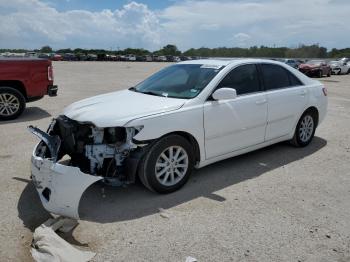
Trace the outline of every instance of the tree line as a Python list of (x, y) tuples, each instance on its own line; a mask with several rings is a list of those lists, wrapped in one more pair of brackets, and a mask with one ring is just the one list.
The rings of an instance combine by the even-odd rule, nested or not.
[(169, 44), (158, 50), (153, 52), (140, 48), (127, 48), (123, 50), (88, 49), (77, 48), (73, 49), (68, 48), (64, 49), (53, 50), (50, 46), (44, 46), (39, 49), (30, 50), (22, 49), (0, 49), (0, 53), (10, 52), (17, 53), (35, 52), (46, 53), (51, 53), (53, 52), (61, 54), (69, 53), (78, 54), (94, 54), (123, 55), (132, 54), (138, 56), (150, 55), (179, 56), (204, 57), (255, 57), (278, 58), (286, 57), (287, 58), (333, 58), (350, 57), (350, 48), (338, 49), (334, 48), (329, 51), (325, 48), (316, 44), (312, 45), (301, 45), (295, 48), (281, 47), (253, 46), (248, 48), (234, 47), (230, 48), (226, 47), (210, 48), (203, 47), (199, 48), (192, 48), (183, 52), (179, 51), (176, 45)]

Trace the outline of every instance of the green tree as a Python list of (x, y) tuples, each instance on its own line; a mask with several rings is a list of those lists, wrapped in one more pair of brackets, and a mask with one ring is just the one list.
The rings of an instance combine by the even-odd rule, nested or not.
[(53, 51), (51, 47), (47, 45), (48, 46), (45, 46), (41, 47), (40, 52), (43, 53), (51, 53)]
[(155, 52), (153, 52), (157, 55), (168, 55), (177, 56), (181, 55), (181, 51), (179, 51), (176, 45), (169, 44), (165, 46), (161, 49)]

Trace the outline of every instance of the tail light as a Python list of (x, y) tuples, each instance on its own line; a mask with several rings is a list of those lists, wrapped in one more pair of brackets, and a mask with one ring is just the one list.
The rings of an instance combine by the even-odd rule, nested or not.
[(52, 65), (49, 65), (48, 68), (48, 79), (49, 81), (53, 81), (54, 80), (53, 71)]
[(324, 96), (327, 96), (328, 92), (326, 87), (323, 87), (322, 89)]

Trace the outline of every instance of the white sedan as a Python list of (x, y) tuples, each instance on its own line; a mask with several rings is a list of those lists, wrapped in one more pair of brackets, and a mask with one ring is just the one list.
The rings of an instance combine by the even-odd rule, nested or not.
[(330, 65), (332, 72), (332, 74), (340, 75), (341, 74), (349, 74), (350, 72), (350, 65), (344, 62), (340, 61), (332, 61), (331, 60)]
[(130, 89), (97, 96), (74, 103), (66, 108), (61, 116), (54, 119), (46, 133), (35, 127), (29, 127), (30, 131), (39, 137), (41, 141), (35, 148), (32, 157), (32, 178), (44, 206), (49, 212), (79, 219), (78, 208), (80, 199), (83, 193), (92, 183), (101, 180), (105, 183), (118, 186), (135, 182), (137, 175), (147, 188), (158, 193), (168, 193), (177, 190), (185, 184), (189, 177), (193, 168), (200, 168), (209, 164), (283, 141), (290, 141), (293, 145), (301, 147), (307, 146), (313, 139), (316, 128), (325, 117), (327, 108), (327, 89), (319, 82), (311, 79), (286, 64), (269, 60), (247, 59), (237, 60), (199, 60), (183, 62), (167, 67)]

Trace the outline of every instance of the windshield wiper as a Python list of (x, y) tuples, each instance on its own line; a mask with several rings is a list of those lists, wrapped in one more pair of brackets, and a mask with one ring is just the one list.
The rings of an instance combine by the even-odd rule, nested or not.
[(145, 94), (158, 96), (167, 97), (162, 94), (154, 91), (153, 91), (136, 91), (144, 94)]

